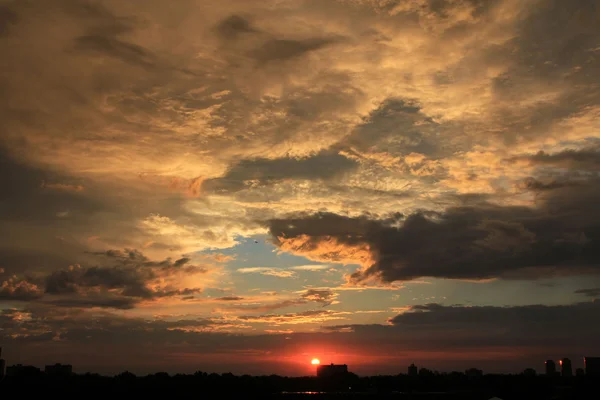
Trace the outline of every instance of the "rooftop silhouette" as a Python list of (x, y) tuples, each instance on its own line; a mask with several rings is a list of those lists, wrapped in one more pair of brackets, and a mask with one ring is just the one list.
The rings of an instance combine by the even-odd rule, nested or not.
[[(595, 398), (600, 392), (600, 383), (595, 375), (587, 374), (581, 367), (574, 376), (567, 373), (537, 374), (534, 368), (528, 368), (518, 374), (488, 374), (474, 367), (462, 372), (443, 373), (425, 368), (418, 369), (415, 364), (408, 365), (407, 374), (384, 376), (359, 376), (349, 371), (348, 364), (337, 365), (332, 363), (317, 366), (315, 375), (300, 377), (234, 375), (230, 373), (218, 374), (198, 371), (193, 374), (172, 374), (161, 372), (140, 376), (126, 370), (114, 376), (104, 376), (92, 373), (76, 374), (71, 365), (57, 364), (46, 365), (44, 369), (29, 365), (16, 364), (8, 367), (6, 375), (0, 383), (0, 391), (4, 393), (15, 393), (26, 388), (32, 392), (52, 390), (57, 393), (74, 393), (84, 391), (92, 391), (97, 394), (121, 393), (154, 395), (160, 393), (171, 396), (182, 396), (201, 393), (217, 393), (221, 396), (260, 396), (264, 398), (301, 398), (309, 393), (329, 393), (338, 396), (356, 396), (367, 395), (376, 398), (395, 395), (402, 399), (441, 399), (486, 400), (495, 397), (505, 400), (526, 399), (530, 400)], [(597, 358), (586, 357), (586, 367), (591, 372), (595, 372)], [(567, 359), (563, 357), (561, 364), (566, 369)], [(544, 367), (552, 364), (548, 359)]]

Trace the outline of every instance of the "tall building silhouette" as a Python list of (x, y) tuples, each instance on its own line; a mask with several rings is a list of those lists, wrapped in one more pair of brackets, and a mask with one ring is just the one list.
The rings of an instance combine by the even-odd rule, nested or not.
[(6, 375), (16, 377), (37, 377), (42, 373), (40, 369), (34, 366), (23, 365), (21, 364), (16, 364), (6, 368)]
[(5, 375), (5, 369), (6, 363), (4, 359), (2, 359), (2, 347), (0, 347), (0, 378), (3, 378)]
[(585, 370), (585, 374), (588, 376), (600, 376), (600, 357), (584, 357)]
[(573, 376), (573, 374), (571, 360), (567, 358), (564, 358), (560, 360), (561, 371), (561, 375), (564, 377), (569, 377)]
[(479, 369), (475, 368), (470, 368), (465, 371), (465, 375), (469, 378), (475, 378), (482, 377), (483, 375), (483, 371)]
[(317, 377), (322, 378), (328, 378), (343, 377), (348, 374), (348, 369), (346, 364), (342, 365), (337, 365), (333, 364), (327, 365), (319, 365), (317, 368)]
[(408, 368), (408, 376), (414, 377), (418, 375), (418, 371), (417, 367), (413, 362)]
[(65, 377), (73, 375), (72, 374), (72, 366), (70, 365), (59, 364), (56, 364), (52, 365), (46, 365), (44, 371), (47, 375), (54, 376), (61, 376)]
[(556, 374), (556, 365), (554, 361), (552, 360), (547, 360), (545, 363), (545, 367), (546, 375), (551, 376), (557, 375)]

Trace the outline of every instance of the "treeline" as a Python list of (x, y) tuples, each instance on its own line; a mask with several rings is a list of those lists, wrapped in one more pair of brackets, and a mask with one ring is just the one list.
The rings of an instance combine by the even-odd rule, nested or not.
[(314, 377), (298, 377), (234, 375), (230, 373), (220, 374), (201, 372), (170, 375), (164, 372), (139, 377), (127, 371), (112, 377), (95, 374), (73, 374), (69, 376), (51, 376), (41, 373), (28, 376), (6, 376), (0, 384), (0, 393), (28, 393), (39, 392), (56, 395), (120, 395), (165, 395), (171, 398), (192, 395), (199, 398), (212, 398), (213, 394), (244, 396), (271, 396), (285, 392), (338, 392), (347, 397), (353, 394), (395, 394), (395, 398), (402, 398), (399, 393), (425, 396), (426, 393), (451, 394), (463, 399), (488, 399), (495, 396), (504, 399), (549, 399), (561, 393), (568, 393), (568, 398), (578, 398), (578, 393), (587, 398), (600, 398), (597, 379), (585, 376), (568, 378), (526, 375), (495, 375), (469, 376), (462, 373), (383, 376), (360, 377), (351, 373), (341, 376), (325, 379)]

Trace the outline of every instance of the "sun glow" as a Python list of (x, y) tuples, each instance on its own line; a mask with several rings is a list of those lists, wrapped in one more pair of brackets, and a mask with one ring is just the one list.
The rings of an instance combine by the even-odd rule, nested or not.
[(318, 365), (320, 364), (320, 360), (316, 358), (315, 358), (311, 360), (311, 364), (314, 365)]

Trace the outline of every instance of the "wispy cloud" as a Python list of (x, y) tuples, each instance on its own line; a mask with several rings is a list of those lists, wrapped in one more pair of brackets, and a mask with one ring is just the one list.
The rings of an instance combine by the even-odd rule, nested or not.
[(81, 192), (85, 189), (84, 186), (80, 185), (67, 184), (63, 183), (50, 183), (42, 182), (41, 186), (42, 188), (55, 190), (73, 192)]
[(347, 319), (351, 312), (346, 312), (326, 310), (317, 310), (315, 311), (308, 311), (296, 313), (281, 314), (277, 315), (273, 314), (268, 314), (256, 316), (240, 316), (236, 318), (240, 320), (255, 323), (263, 323), (275, 325), (300, 324), (319, 324), (328, 321)]
[(300, 266), (296, 266), (289, 268), (296, 271), (318, 271), (329, 270), (331, 267), (327, 265), (302, 265)]
[(243, 268), (237, 269), (237, 272), (246, 274), (250, 273), (254, 273), (268, 276), (272, 276), (282, 278), (296, 278), (296, 273), (292, 271), (276, 269), (275, 268), (259, 267), (249, 267), (247, 268)]

